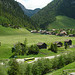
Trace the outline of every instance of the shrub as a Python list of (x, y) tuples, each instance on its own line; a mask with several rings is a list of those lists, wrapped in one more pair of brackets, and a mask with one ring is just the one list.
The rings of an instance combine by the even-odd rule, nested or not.
[(68, 44), (66, 42), (65, 44), (65, 49), (69, 48), (68, 47)]
[(52, 61), (53, 60), (45, 59), (43, 61), (44, 67), (44, 71), (43, 69), (42, 75), (46, 74), (47, 73), (52, 71), (52, 64), (53, 66)]
[(32, 74), (35, 75), (41, 75), (39, 67), (37, 63), (34, 63), (32, 67)]
[(51, 43), (51, 47), (47, 50), (50, 50), (56, 53), (57, 53), (58, 48), (57, 50), (57, 44), (55, 43), (56, 44)]
[(59, 69), (63, 67), (64, 67), (65, 63), (63, 56), (62, 55), (58, 57), (58, 63), (57, 68)]
[(24, 75), (32, 75), (32, 69), (31, 64), (27, 64), (26, 68), (25, 73)]
[(58, 57), (55, 57), (52, 61), (52, 65), (53, 63), (52, 68), (52, 69), (56, 70), (58, 66), (59, 61), (58, 63)]
[(57, 44), (55, 42), (54, 47), (54, 52), (57, 53), (58, 49), (57, 48)]
[(34, 63), (32, 67), (32, 71), (33, 75), (43, 75), (47, 73), (52, 71), (52, 62), (48, 59), (39, 59), (38, 61)]
[(38, 54), (39, 53), (39, 49), (37, 45), (31, 45), (28, 49), (28, 53), (26, 54)]
[(22, 53), (22, 48), (20, 44), (20, 42), (19, 42), (13, 46), (15, 47), (13, 49), (12, 47), (12, 52), (15, 52), (15, 55), (21, 55)]
[(51, 45), (50, 50), (53, 51), (54, 51), (54, 46), (52, 42)]
[(8, 75), (19, 75), (19, 66), (18, 62), (14, 59), (13, 59), (9, 62), (10, 68), (8, 71)]
[(7, 72), (4, 66), (2, 65), (0, 65), (0, 75), (7, 75)]

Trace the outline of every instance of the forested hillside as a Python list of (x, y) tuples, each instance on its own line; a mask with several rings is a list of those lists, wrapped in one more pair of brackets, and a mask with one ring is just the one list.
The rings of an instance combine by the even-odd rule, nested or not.
[[(0, 25), (2, 25), (8, 27), (9, 26), (14, 28), (19, 27), (26, 27), (27, 29), (31, 29), (29, 28), (34, 29), (36, 27), (34, 23), (32, 22), (30, 18), (26, 16), (21, 8), (16, 1), (12, 0), (0, 0)], [(33, 25), (34, 25), (34, 26), (33, 27)]]
[(34, 21), (39, 24), (37, 25), (44, 29), (50, 24), (56, 20), (56, 16), (61, 15), (67, 16), (75, 19), (75, 0), (54, 0), (50, 3), (36, 14), (30, 18), (34, 19), (32, 20)]

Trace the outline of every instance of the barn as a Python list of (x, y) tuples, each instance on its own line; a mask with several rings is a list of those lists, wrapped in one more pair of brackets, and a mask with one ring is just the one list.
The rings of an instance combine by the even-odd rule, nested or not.
[(69, 34), (69, 37), (75, 37), (75, 34)]
[(72, 40), (65, 40), (64, 42), (64, 46), (67, 42), (68, 45), (72, 45)]
[(61, 42), (56, 41), (56, 42), (52, 43), (55, 44), (56, 43), (57, 45), (57, 47), (62, 47), (63, 43)]
[(37, 42), (37, 46), (40, 48), (38, 49), (46, 49), (47, 48), (47, 44), (45, 43), (40, 42), (38, 44)]
[(36, 30), (32, 30), (31, 33), (38, 33), (38, 31)]

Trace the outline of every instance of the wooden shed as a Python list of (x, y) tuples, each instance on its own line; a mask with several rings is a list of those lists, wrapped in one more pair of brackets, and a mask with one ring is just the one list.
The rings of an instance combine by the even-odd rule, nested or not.
[(75, 37), (75, 34), (69, 34), (69, 37)]
[(73, 34), (69, 34), (69, 37), (73, 37)]
[(56, 42), (52, 43), (55, 44), (56, 43), (57, 45), (57, 47), (62, 47), (63, 43), (61, 42), (56, 41)]
[(47, 48), (47, 44), (45, 43), (40, 42), (36, 45), (40, 48), (38, 49), (46, 49)]
[(65, 40), (64, 42), (64, 46), (67, 42), (68, 45), (72, 45), (72, 40)]
[(38, 33), (38, 31), (36, 30), (32, 30), (31, 33)]

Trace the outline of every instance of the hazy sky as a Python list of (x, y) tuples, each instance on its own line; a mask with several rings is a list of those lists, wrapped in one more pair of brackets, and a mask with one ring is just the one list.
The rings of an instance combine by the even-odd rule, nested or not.
[(46, 5), (52, 1), (53, 0), (15, 0), (17, 1), (24, 5), (27, 9), (30, 9), (41, 8), (45, 7)]

